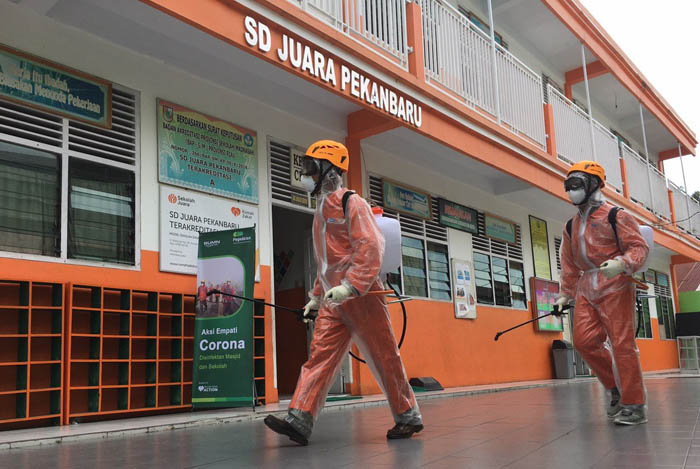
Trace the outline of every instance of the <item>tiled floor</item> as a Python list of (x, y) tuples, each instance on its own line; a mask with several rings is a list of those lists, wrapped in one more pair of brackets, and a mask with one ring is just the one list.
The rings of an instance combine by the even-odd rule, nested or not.
[(18, 449), (0, 452), (0, 468), (117, 468), (121, 467), (166, 468), (301, 468), (372, 467), (485, 468), (498, 467), (523, 468), (700, 467), (700, 378), (667, 377), (647, 380), (650, 424), (637, 427), (617, 427), (608, 422), (603, 413), (603, 392), (597, 383), (586, 382), (570, 385), (421, 401), (426, 430), (410, 440), (386, 441), (385, 432), (393, 424), (387, 407), (356, 408), (324, 413), (318, 421), (309, 446), (300, 447), (271, 432), (259, 421), (232, 423), (111, 439), (88, 440), (40, 448)]

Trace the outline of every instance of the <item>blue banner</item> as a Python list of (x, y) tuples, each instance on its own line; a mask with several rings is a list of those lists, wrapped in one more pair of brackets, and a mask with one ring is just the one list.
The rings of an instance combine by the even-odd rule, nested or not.
[(7, 47), (0, 45), (0, 96), (19, 103), (28, 105), (106, 128), (111, 128), (111, 83), (74, 71), (67, 70), (59, 65), (50, 63), (39, 58), (33, 57)]
[(398, 185), (398, 184), (384, 180), (383, 183), (384, 208), (394, 210), (416, 217), (431, 220), (431, 199), (429, 194), (424, 193)]

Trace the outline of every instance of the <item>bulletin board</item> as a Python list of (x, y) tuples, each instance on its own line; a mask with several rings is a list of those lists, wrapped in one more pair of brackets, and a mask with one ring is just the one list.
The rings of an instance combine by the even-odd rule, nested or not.
[(455, 317), (462, 319), (476, 319), (476, 291), (472, 263), (467, 260), (452, 258), (452, 273), (453, 299), (455, 310)]
[[(559, 283), (535, 277), (530, 277), (530, 285), (532, 298), (533, 320), (552, 312), (555, 302), (559, 295)], [(541, 332), (561, 332), (564, 330), (562, 317), (548, 316), (534, 322), (536, 331)]]

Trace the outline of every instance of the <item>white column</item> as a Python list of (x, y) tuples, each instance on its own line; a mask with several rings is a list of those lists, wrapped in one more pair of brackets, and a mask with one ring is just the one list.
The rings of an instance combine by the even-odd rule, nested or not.
[(593, 121), (592, 114), (592, 109), (590, 95), (589, 84), (587, 74), (587, 68), (585, 52), (585, 47), (582, 42), (581, 47), (582, 65), (584, 76), (584, 80), (587, 102), (589, 122), (590, 134), (593, 156), (593, 160), (597, 162), (597, 154), (595, 142)]
[(649, 188), (652, 210), (655, 210), (654, 193), (651, 181), (650, 160), (648, 151), (644, 120), (643, 117), (643, 107), (641, 101), (639, 104), (639, 109), (641, 124), (643, 139), (645, 155), (646, 155), (646, 166)]
[(490, 28), (491, 46), (492, 66), (492, 70), (494, 82), (494, 91), (496, 115), (499, 126), (502, 120), (501, 116), (499, 83), (498, 74), (498, 69), (496, 59), (495, 27), (493, 17), (492, 0), (488, 0), (488, 9)]

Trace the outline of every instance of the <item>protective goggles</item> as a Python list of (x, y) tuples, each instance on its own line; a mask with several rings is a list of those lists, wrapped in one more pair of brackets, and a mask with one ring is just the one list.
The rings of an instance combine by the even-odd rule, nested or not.
[(312, 176), (320, 173), (320, 168), (319, 161), (316, 159), (308, 156), (304, 156), (302, 162), (302, 175), (308, 176)]
[(567, 192), (575, 190), (586, 189), (586, 185), (583, 179), (579, 177), (570, 177), (564, 181), (565, 192)]

